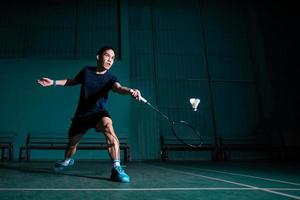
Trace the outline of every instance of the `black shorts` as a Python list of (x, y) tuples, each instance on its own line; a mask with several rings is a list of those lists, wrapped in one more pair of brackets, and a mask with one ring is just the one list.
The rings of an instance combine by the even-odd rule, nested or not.
[(89, 129), (94, 128), (95, 128), (97, 124), (103, 117), (107, 117), (111, 118), (108, 112), (106, 111), (102, 111), (100, 112), (83, 117), (74, 118), (72, 123), (69, 129), (68, 135), (69, 137), (69, 145), (73, 145), (77, 144), (82, 137)]

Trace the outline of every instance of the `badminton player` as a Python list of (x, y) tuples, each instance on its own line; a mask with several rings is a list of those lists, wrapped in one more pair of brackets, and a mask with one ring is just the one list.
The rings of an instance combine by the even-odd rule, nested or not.
[(73, 79), (58, 80), (54, 80), (44, 77), (38, 80), (39, 84), (45, 87), (52, 86), (71, 86), (81, 84), (79, 103), (68, 132), (69, 142), (65, 154), (64, 160), (61, 160), (56, 163), (54, 169), (57, 170), (61, 170), (74, 164), (74, 159), (72, 158), (75, 154), (77, 145), (82, 137), (90, 128), (94, 128), (98, 132), (103, 132), (106, 138), (108, 146), (108, 152), (113, 162), (111, 174), (111, 178), (113, 181), (124, 182), (130, 182), (130, 177), (125, 172), (120, 163), (120, 156), (119, 141), (114, 129), (112, 120), (105, 106), (108, 99), (108, 94), (110, 90), (125, 95), (130, 95), (136, 99), (139, 99), (141, 95), (139, 90), (126, 87), (121, 85), (116, 76), (110, 73), (109, 70), (113, 65), (115, 57), (115, 50), (111, 47), (105, 46), (98, 51), (96, 55), (97, 67), (88, 66), (84, 67)]

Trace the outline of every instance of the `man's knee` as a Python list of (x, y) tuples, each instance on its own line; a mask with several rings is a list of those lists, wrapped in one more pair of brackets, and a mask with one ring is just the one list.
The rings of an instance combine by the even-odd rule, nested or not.
[(113, 133), (113, 126), (111, 121), (109, 121), (103, 124), (104, 132), (109, 133)]
[(78, 144), (73, 144), (69, 143), (68, 145), (68, 149), (71, 150), (72, 150), (76, 149)]
[(107, 117), (105, 117), (101, 119), (102, 120), (98, 122), (100, 123), (97, 123), (96, 127), (96, 131), (101, 132), (109, 132), (113, 131), (113, 127), (112, 123), (113, 124), (111, 119)]

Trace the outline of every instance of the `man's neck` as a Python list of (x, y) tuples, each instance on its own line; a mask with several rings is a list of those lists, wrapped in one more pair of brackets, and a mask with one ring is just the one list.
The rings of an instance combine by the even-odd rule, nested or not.
[(108, 71), (102, 67), (98, 66), (97, 66), (96, 70), (96, 74), (104, 74)]

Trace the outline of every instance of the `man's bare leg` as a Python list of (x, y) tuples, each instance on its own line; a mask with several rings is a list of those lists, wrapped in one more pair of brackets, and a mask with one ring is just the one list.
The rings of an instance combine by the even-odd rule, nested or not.
[(120, 165), (120, 153), (119, 142), (118, 138), (115, 133), (113, 128), (112, 121), (109, 117), (103, 117), (99, 123), (97, 124), (96, 129), (103, 132), (106, 138), (108, 146), (108, 152), (110, 156), (113, 161), (113, 166), (112, 170), (111, 179), (117, 181), (122, 182), (126, 182), (126, 183), (130, 182), (130, 178), (125, 172)]

